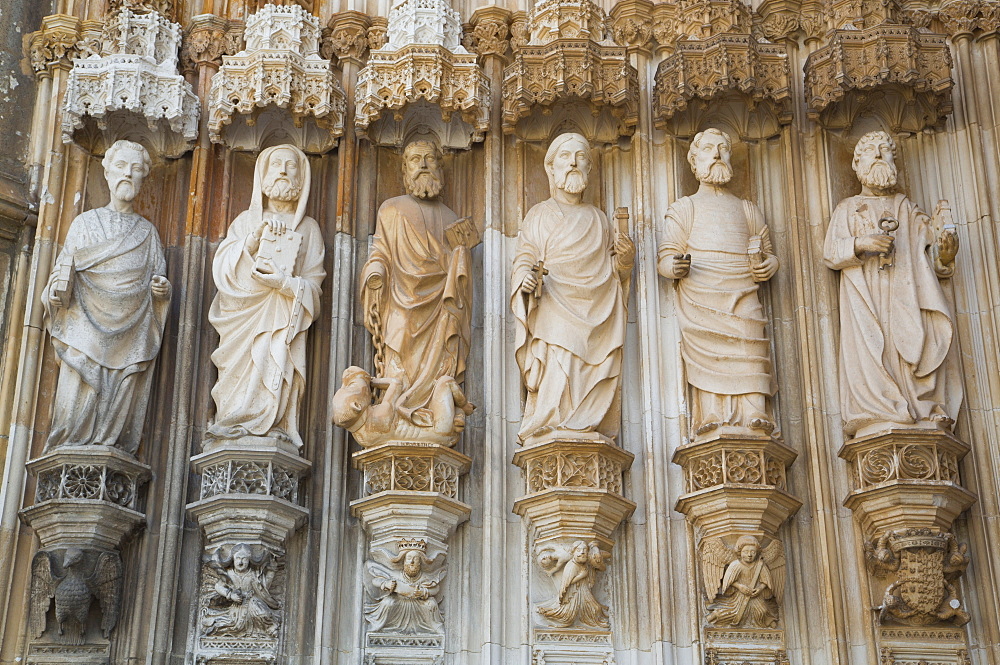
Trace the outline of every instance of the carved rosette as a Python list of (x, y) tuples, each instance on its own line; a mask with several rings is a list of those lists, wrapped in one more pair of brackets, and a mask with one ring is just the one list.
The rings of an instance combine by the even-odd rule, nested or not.
[[(515, 502), (513, 511), (528, 520), (532, 529), (532, 549), (537, 567), (552, 579), (543, 582), (544, 575), (538, 575), (540, 592), (536, 594), (535, 619), (533, 646), (542, 658), (562, 662), (559, 658), (573, 656), (578, 663), (602, 663), (611, 651), (611, 624), (608, 609), (600, 600), (601, 571), (613, 562), (614, 532), (635, 510), (635, 503), (623, 496), (623, 474), (631, 465), (635, 455), (598, 436), (571, 437), (561, 434), (518, 449), (512, 461), (524, 470), (527, 493)], [(590, 567), (587, 578), (573, 594), (588, 599), (575, 607), (563, 604), (557, 593), (564, 576)], [(583, 611), (581, 604), (592, 604), (594, 611)]]
[[(736, 101), (743, 113), (756, 117), (752, 123), (743, 122), (752, 138), (766, 138), (779, 132), (781, 127), (792, 120), (792, 104), (788, 58), (784, 45), (760, 42), (750, 34), (724, 33), (704, 40), (681, 40), (676, 43), (672, 54), (659, 64), (655, 78), (654, 99), (654, 113), (657, 126), (685, 136), (695, 133), (709, 120), (702, 114), (709, 103), (720, 108)], [(760, 128), (754, 132), (749, 127)]]
[(417, 125), (428, 125), (434, 130), (444, 148), (467, 149), (474, 142), (482, 141), (488, 128), (491, 97), (488, 79), (478, 65), (476, 55), (468, 52), (461, 43), (462, 25), (459, 15), (442, 0), (408, 0), (391, 11), (387, 28), (388, 42), (381, 48), (370, 52), (368, 63), (359, 73), (355, 94), (357, 130), (375, 144), (401, 146)]
[[(442, 584), (447, 572), (448, 541), (457, 527), (469, 518), (472, 507), (460, 501), (459, 480), (471, 468), (471, 459), (447, 445), (400, 441), (381, 444), (352, 453), (354, 466), (362, 471), (364, 479), (363, 497), (351, 502), (351, 513), (360, 520), (369, 537), (369, 552), (366, 564), (366, 612), (370, 612), (365, 652), (373, 662), (391, 664), (432, 663), (443, 657), (444, 633), (437, 604), (442, 596), (406, 613), (401, 606), (412, 601), (384, 589), (383, 581), (392, 580), (400, 585), (436, 589)], [(403, 565), (407, 550), (422, 558), (423, 565), (419, 577), (405, 578)], [(428, 578), (434, 583), (424, 585)]]
[(853, 488), (843, 504), (852, 510), (861, 527), (866, 563), (872, 579), (871, 606), (878, 610), (875, 619), (879, 629), (879, 645), (893, 663), (895, 655), (907, 654), (944, 663), (960, 663), (959, 652), (967, 649), (963, 631), (953, 630), (971, 619), (959, 599), (958, 581), (969, 562), (966, 546), (957, 540), (952, 530), (956, 518), (976, 501), (976, 496), (960, 485), (959, 464), (969, 451), (969, 446), (949, 432), (935, 429), (889, 428), (881, 432), (848, 440), (839, 453), (850, 464)]
[(43, 18), (40, 30), (24, 36), (24, 51), (29, 65), (37, 78), (50, 77), (55, 70), (67, 70), (72, 67), (72, 63), (78, 52), (77, 45), (80, 39), (81, 20), (77, 17), (63, 14), (53, 14)]
[(282, 134), (306, 152), (323, 153), (335, 147), (343, 131), (346, 97), (329, 61), (319, 55), (321, 30), (318, 20), (298, 5), (280, 6), (269, 4), (248, 18), (244, 35), (246, 48), (233, 56), (224, 56), (221, 69), (213, 76), (208, 106), (210, 140), (240, 150), (259, 150), (271, 134)]
[(527, 18), (526, 27), (529, 43), (515, 48), (513, 63), (504, 70), (503, 91), (503, 128), (505, 133), (515, 133), (529, 140), (549, 138), (550, 122), (538, 121), (536, 111), (549, 118), (554, 107), (584, 107), (593, 117), (587, 126), (578, 127), (590, 140), (609, 142), (633, 132), (638, 120), (639, 93), (637, 72), (628, 59), (627, 48), (615, 45), (607, 39), (607, 17), (602, 9), (589, 0), (543, 0), (534, 7)]
[(951, 77), (952, 58), (946, 35), (921, 32), (912, 26), (884, 24), (867, 30), (837, 30), (832, 33), (828, 44), (810, 55), (805, 64), (805, 86), (809, 117), (828, 128), (839, 129), (850, 127), (859, 115), (874, 112), (883, 117), (892, 132), (915, 132), (940, 124), (952, 110), (951, 92), (954, 83)]
[[(167, 157), (178, 157), (191, 148), (198, 132), (199, 103), (190, 85), (178, 72), (178, 51), (181, 40), (181, 28), (154, 11), (139, 15), (126, 7), (111, 15), (103, 30), (99, 54), (74, 60), (63, 102), (62, 134), (64, 142), (77, 142), (90, 151), (100, 153), (118, 139), (136, 139), (150, 144)], [(93, 39), (87, 39), (85, 52), (93, 51), (96, 45)]]

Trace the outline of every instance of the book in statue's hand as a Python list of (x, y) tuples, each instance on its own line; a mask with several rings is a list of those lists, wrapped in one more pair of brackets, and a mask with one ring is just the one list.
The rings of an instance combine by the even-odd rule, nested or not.
[(445, 230), (446, 237), (452, 249), (462, 245), (470, 249), (475, 246), (482, 240), (482, 232), (471, 218), (465, 217), (457, 220), (450, 225)]
[(259, 265), (260, 260), (264, 258), (269, 259), (288, 276), (294, 276), (296, 261), (303, 238), (302, 234), (288, 229), (281, 235), (276, 234), (267, 226), (262, 235), (256, 257)]
[(59, 298), (64, 306), (68, 306), (72, 296), (74, 277), (74, 264), (72, 262), (59, 265), (52, 290), (53, 294)]

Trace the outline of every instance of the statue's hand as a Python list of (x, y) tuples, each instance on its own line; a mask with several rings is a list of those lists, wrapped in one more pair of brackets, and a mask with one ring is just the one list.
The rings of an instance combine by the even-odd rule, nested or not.
[(61, 297), (54, 291), (50, 290), (48, 293), (48, 301), (51, 306), (55, 308), (63, 308), (69, 305), (68, 303), (64, 303)]
[(368, 277), (363, 288), (373, 291), (378, 291), (383, 288), (385, 279), (383, 274), (379, 271), (373, 271)]
[(955, 260), (959, 247), (959, 240), (955, 230), (950, 228), (942, 231), (937, 237), (936, 241), (938, 262), (944, 266), (948, 266)]
[(854, 243), (855, 254), (859, 257), (865, 253), (879, 254), (892, 252), (894, 245), (894, 238), (887, 234), (879, 233), (856, 237)]
[(251, 275), (255, 280), (262, 284), (271, 288), (278, 289), (282, 288), (286, 281), (288, 276), (269, 258), (259, 256)]
[(382, 584), (382, 590), (388, 593), (394, 593), (397, 587), (397, 583), (394, 579), (389, 581)]
[(153, 297), (160, 300), (166, 300), (170, 298), (171, 292), (171, 284), (164, 276), (158, 275), (154, 275), (151, 280), (150, 285), (150, 291)]
[(768, 254), (764, 260), (752, 269), (753, 280), (758, 283), (768, 281), (777, 271), (779, 266), (779, 262), (776, 256)]
[(671, 270), (673, 278), (678, 279), (684, 278), (689, 274), (691, 266), (691, 259), (690, 254), (675, 254), (672, 258)]
[(286, 232), (287, 228), (286, 222), (282, 219), (277, 217), (270, 217), (265, 220), (265, 223), (274, 235), (282, 235)]
[(628, 268), (633, 265), (635, 254), (635, 246), (629, 235), (622, 233), (617, 233), (614, 245), (614, 250), (618, 266), (621, 268)]
[(520, 288), (521, 292), (528, 294), (534, 293), (538, 284), (538, 280), (534, 272), (528, 272), (522, 281)]

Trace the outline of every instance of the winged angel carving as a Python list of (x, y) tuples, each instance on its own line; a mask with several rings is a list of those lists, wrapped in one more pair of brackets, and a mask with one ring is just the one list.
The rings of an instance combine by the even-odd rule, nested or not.
[(105, 640), (109, 637), (119, 618), (123, 571), (120, 556), (114, 552), (89, 553), (76, 548), (68, 548), (61, 557), (55, 552), (39, 551), (34, 557), (32, 563), (31, 602), (29, 618), (29, 631), (36, 638), (40, 637), (47, 629), (47, 614), (54, 600), (59, 635), (64, 635), (68, 624), (72, 621), (76, 624), (76, 644), (83, 644), (89, 612), (94, 598), (98, 599), (102, 613), (101, 630)]
[(426, 543), (421, 540), (401, 540), (398, 546), (398, 554), (394, 556), (383, 548), (373, 548), (366, 566), (369, 574), (369, 580), (366, 586), (368, 601), (365, 605), (365, 618), (371, 624), (371, 631), (409, 634), (439, 634), (443, 632), (443, 619), (437, 598), (444, 573), (442, 565), (446, 556), (441, 552), (431, 559), (426, 556)]
[(775, 628), (778, 624), (780, 602), (783, 595), (785, 580), (785, 560), (781, 542), (774, 539), (762, 550), (759, 540), (754, 536), (746, 535), (737, 539), (735, 548), (731, 548), (719, 537), (705, 539), (701, 546), (702, 574), (706, 592), (710, 600), (708, 622), (718, 626), (762, 628)]
[(611, 554), (601, 550), (596, 541), (592, 541), (588, 544), (579, 539), (571, 547), (559, 545), (542, 549), (537, 556), (542, 568), (558, 582), (558, 596), (551, 601), (538, 607), (538, 612), (557, 626), (570, 627), (578, 621), (588, 626), (603, 628), (609, 628), (607, 608), (594, 597), (592, 589), (596, 581), (596, 573), (607, 568), (606, 560), (611, 558)]
[(247, 638), (277, 638), (281, 620), (280, 604), (272, 589), (277, 567), (270, 552), (260, 547), (255, 548), (245, 543), (235, 544), (227, 556), (221, 547), (207, 560), (206, 577), (208, 582), (212, 584), (207, 604), (202, 610), (201, 624), (205, 635)]

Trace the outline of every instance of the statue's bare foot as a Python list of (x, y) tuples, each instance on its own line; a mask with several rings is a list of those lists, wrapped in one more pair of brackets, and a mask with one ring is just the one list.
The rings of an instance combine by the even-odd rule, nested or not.
[(763, 431), (767, 434), (772, 433), (775, 428), (775, 424), (769, 419), (757, 417), (750, 420), (749, 424), (749, 428)]
[(696, 435), (700, 435), (715, 430), (723, 424), (722, 422), (714, 421), (709, 421), (699, 426), (696, 430)]
[(928, 420), (932, 422), (942, 426), (951, 427), (955, 424), (955, 420), (944, 414), (937, 413), (930, 416)]

